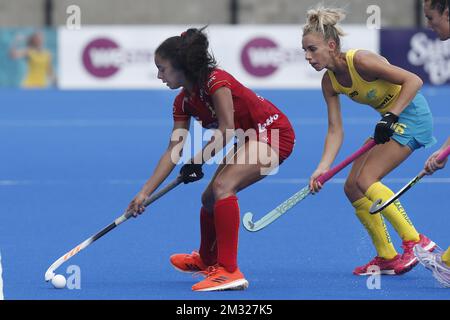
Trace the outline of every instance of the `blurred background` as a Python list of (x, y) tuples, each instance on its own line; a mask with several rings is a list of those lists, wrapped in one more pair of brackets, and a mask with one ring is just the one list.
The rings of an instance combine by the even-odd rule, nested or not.
[[(252, 87), (287, 88), (317, 87), (320, 76), (313, 73), (302, 60), (299, 43), (301, 31), (307, 10), (317, 5), (317, 0), (192, 0), (188, 1), (166, 0), (95, 0), (0, 0), (0, 87), (82, 89), (80, 88), (161, 88), (155, 78), (154, 68), (150, 68), (155, 47), (167, 37), (182, 31), (187, 27), (209, 25), (211, 49), (223, 67), (236, 74), (241, 81)], [(434, 42), (435, 36), (425, 30), (421, 0), (351, 0), (323, 1), (325, 5), (338, 6), (346, 9), (348, 14), (344, 24), (356, 26), (345, 40), (353, 46), (377, 51), (423, 77), (425, 82), (440, 85), (449, 81), (450, 75), (442, 75), (442, 66), (448, 67), (442, 56), (432, 56), (432, 51), (441, 52), (448, 58), (447, 45)], [(394, 51), (392, 43), (397, 45)]]
[[(309, 0), (188, 0), (183, 1), (171, 0), (132, 0), (128, 1), (114, 0), (17, 0), (13, 1), (0, 0), (0, 26), (58, 26), (66, 24), (66, 8), (71, 5), (78, 5), (83, 11), (83, 23), (88, 25), (95, 24), (188, 24), (192, 23), (233, 24), (298, 24), (304, 22), (304, 13), (307, 9), (316, 5), (319, 1)], [(367, 0), (334, 0), (324, 2), (334, 6), (345, 7), (351, 13), (347, 19), (347, 23), (365, 23), (365, 16), (368, 5), (378, 5), (383, 11), (383, 26), (388, 27), (394, 26), (411, 27), (420, 26), (423, 20), (420, 0), (379, 0), (375, 1)]]

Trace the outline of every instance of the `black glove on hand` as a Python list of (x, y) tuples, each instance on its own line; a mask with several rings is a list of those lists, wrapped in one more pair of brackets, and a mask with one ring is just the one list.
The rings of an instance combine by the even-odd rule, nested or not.
[(202, 165), (200, 164), (189, 164), (191, 163), (183, 165), (180, 171), (180, 175), (182, 176), (182, 181), (186, 184), (192, 182), (194, 182), (203, 178), (204, 174), (202, 171)]
[(374, 139), (377, 144), (383, 144), (389, 141), (394, 132), (394, 126), (398, 121), (399, 117), (393, 113), (387, 112), (387, 113), (383, 115), (382, 119), (378, 122), (376, 126), (374, 135)]

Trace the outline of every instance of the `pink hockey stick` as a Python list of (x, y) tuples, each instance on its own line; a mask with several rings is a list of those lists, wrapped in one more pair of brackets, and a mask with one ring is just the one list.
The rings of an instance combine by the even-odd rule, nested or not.
[[(300, 190), (271, 211), (255, 222), (252, 221), (253, 215), (251, 212), (247, 212), (243, 217), (243, 226), (249, 231), (253, 232), (258, 231), (269, 225), (302, 200), (308, 195), (310, 194), (310, 188), (308, 184)], [(376, 144), (372, 138), (371, 140), (358, 150), (343, 161), (317, 178), (317, 181), (323, 184), (329, 180), (335, 175), (363, 154), (375, 146)]]

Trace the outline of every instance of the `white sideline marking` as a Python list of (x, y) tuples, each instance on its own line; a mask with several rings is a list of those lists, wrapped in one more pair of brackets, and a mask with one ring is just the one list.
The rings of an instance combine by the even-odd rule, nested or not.
[(162, 126), (166, 127), (171, 125), (173, 121), (166, 119), (52, 119), (48, 119), (46, 120), (0, 120), (0, 127), (20, 127), (18, 128), (26, 127), (38, 128), (40, 127), (44, 128), (67, 127), (134, 127)]
[[(270, 179), (261, 183), (276, 184), (305, 184), (309, 183), (309, 179), (301, 178), (297, 179), (293, 178), (288, 178), (284, 179)], [(445, 184), (450, 183), (450, 178), (424, 178), (418, 183)], [(408, 183), (413, 177), (407, 178), (389, 178), (381, 180), (383, 183), (404, 184)], [(326, 183), (335, 184), (344, 184), (347, 178), (333, 178)]]
[(2, 271), (1, 258), (1, 252), (0, 255), (0, 300), (4, 300), (3, 287)]
[[(92, 180), (86, 179), (84, 180), (9, 180), (0, 180), (0, 187), (31, 186), (40, 186), (44, 185), (48, 186), (67, 185), (71, 185), (75, 182), (77, 182), (88, 185), (98, 184), (115, 185), (140, 185), (146, 182), (144, 179), (126, 179), (104, 180)], [(309, 183), (309, 178), (269, 178), (258, 183), (264, 184), (301, 185)], [(435, 178), (433, 177), (425, 177), (418, 183), (423, 184), (425, 183), (430, 184), (450, 184), (450, 177)], [(392, 178), (382, 179), (383, 183), (392, 184), (407, 184), (413, 177), (408, 177), (406, 178)], [(344, 184), (346, 180), (345, 178), (334, 178), (327, 182), (329, 184)], [(210, 180), (204, 179), (197, 183), (204, 184), (208, 184)]]
[[(30, 119), (10, 120), (0, 119), (0, 127), (17, 127), (21, 128), (25, 127), (40, 128), (55, 128), (59, 127), (63, 128), (80, 127), (80, 128), (87, 127), (146, 127), (150, 126), (161, 127), (167, 127), (172, 125), (172, 120), (165, 118), (157, 118), (135, 119), (130, 118), (128, 119), (44, 119), (36, 120)], [(289, 121), (294, 125), (325, 126), (329, 123), (326, 117), (308, 117), (306, 118), (290, 118)], [(348, 117), (344, 119), (345, 124), (349, 126), (371, 125), (378, 121), (378, 117), (368, 118), (370, 117)], [(433, 121), (435, 125), (446, 125), (450, 124), (450, 117), (434, 117)]]

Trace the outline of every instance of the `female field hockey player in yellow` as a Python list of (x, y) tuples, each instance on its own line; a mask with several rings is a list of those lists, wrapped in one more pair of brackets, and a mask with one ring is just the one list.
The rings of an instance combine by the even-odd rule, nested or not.
[(16, 49), (16, 42), (11, 49), (11, 57), (14, 59), (26, 58), (27, 62), (27, 73), (21, 85), (26, 88), (46, 88), (53, 80), (52, 56), (50, 52), (44, 48), (44, 35), (40, 32), (36, 32), (31, 35), (27, 41), (27, 48), (23, 49)]
[[(424, 12), (429, 27), (438, 34), (440, 40), (444, 41), (450, 39), (450, 28), (449, 5), (449, 0), (424, 0)], [(450, 247), (444, 252), (437, 250), (439, 252), (433, 253), (423, 250), (419, 247), (414, 247), (415, 253), (419, 260), (424, 266), (432, 271), (436, 280), (446, 287), (450, 287)], [(442, 169), (445, 165), (447, 161), (440, 164), (436, 161), (437, 155), (450, 144), (450, 136), (440, 150), (432, 154), (425, 163), (425, 171), (431, 175), (437, 170)]]
[[(328, 110), (328, 128), (323, 155), (320, 162), (310, 178), (310, 187), (313, 192), (317, 192), (323, 187), (315, 179), (327, 171), (335, 159), (343, 141), (343, 129), (339, 94), (347, 95), (356, 102), (370, 106), (380, 113), (382, 117), (375, 127), (374, 138), (377, 146), (355, 161), (345, 183), (344, 190), (347, 197), (356, 211), (356, 215), (367, 230), (377, 251), (377, 256), (365, 265), (355, 268), (354, 275), (371, 275), (370, 266), (377, 266), (382, 274), (402, 274), (412, 269), (418, 262), (412, 249), (417, 243), (426, 250), (434, 250), (436, 244), (423, 235), (418, 233), (403, 208), (398, 201), (382, 211), (382, 215), (370, 215), (369, 210), (373, 202), (380, 198), (384, 201), (393, 195), (392, 191), (379, 181), (409, 157), (416, 148), (432, 146), (436, 142), (432, 134), (432, 117), (425, 98), (418, 92), (422, 85), (421, 79), (414, 74), (389, 64), (385, 58), (369, 51), (356, 49), (341, 53), (340, 38), (344, 33), (337, 23), (346, 17), (344, 10), (319, 7), (307, 12), (307, 23), (303, 30), (302, 46), (305, 52), (305, 58), (316, 71), (327, 70), (322, 79), (322, 89)], [(404, 250), (403, 254), (398, 254), (391, 241), (383, 217), (391, 223), (403, 241), (402, 246)]]

